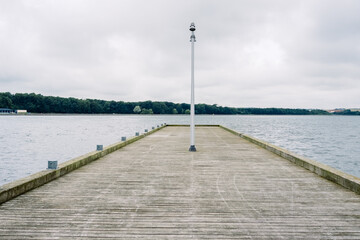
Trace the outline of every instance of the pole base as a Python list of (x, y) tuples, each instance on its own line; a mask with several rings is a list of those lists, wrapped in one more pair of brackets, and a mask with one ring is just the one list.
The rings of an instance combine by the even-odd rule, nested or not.
[(189, 149), (190, 152), (196, 152), (196, 149), (195, 145), (191, 145)]

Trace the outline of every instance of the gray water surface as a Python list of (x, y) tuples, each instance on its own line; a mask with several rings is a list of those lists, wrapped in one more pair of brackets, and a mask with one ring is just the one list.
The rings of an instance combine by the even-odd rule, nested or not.
[[(134, 136), (136, 132), (140, 132), (162, 123), (177, 124), (189, 124), (190, 117), (185, 115), (53, 115), (28, 116), (0, 116), (0, 185), (7, 183), (45, 169), (49, 160), (56, 160), (60, 163), (89, 152), (95, 150), (97, 144), (109, 145), (120, 141), (122, 136)], [(224, 116), (204, 115), (198, 115), (195, 119), (196, 124), (220, 124), (238, 131), (266, 141), (312, 159), (316, 160), (353, 175), (360, 177), (359, 157), (360, 153), (360, 117), (356, 116), (261, 116), (239, 115)]]

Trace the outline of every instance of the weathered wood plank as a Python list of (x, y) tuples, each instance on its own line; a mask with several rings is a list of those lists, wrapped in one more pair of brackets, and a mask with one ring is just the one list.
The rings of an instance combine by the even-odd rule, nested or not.
[(360, 239), (360, 196), (318, 176), (298, 166), (217, 127), (197, 127), (196, 132), (196, 142), (197, 152), (188, 152), (189, 138), (189, 127), (167, 127), (159, 131), (45, 185), (0, 205), (0, 239), (130, 239), (136, 238), (147, 239)]

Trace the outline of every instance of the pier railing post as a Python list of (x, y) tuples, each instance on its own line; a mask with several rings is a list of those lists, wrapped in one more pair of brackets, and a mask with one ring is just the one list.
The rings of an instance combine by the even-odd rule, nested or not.
[(58, 161), (48, 161), (48, 168), (46, 169), (51, 170), (59, 168), (58, 167)]

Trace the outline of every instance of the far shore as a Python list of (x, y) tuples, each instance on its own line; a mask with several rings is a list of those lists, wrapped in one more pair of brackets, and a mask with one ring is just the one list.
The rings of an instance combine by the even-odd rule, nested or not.
[[(180, 116), (190, 116), (190, 114), (136, 114), (108, 113), (28, 113), (26, 114), (0, 114), (0, 118), (2, 116), (19, 116), (17, 117), (24, 116), (141, 116), (139, 117), (146, 116), (175, 116), (173, 117)], [(347, 115), (329, 114), (325, 115), (317, 114), (196, 114), (196, 116), (360, 116), (358, 115)]]

